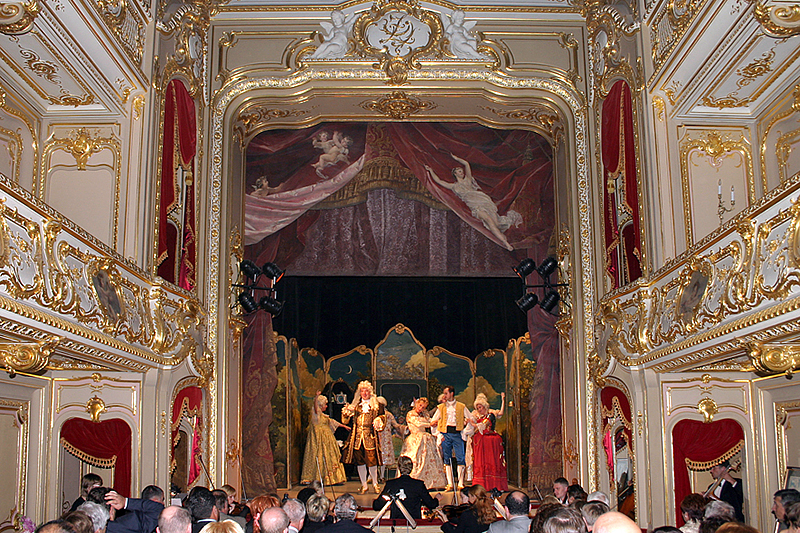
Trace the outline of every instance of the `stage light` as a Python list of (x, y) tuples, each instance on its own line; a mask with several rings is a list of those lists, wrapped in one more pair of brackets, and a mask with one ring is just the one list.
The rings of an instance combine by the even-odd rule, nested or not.
[(560, 296), (558, 292), (553, 290), (546, 294), (543, 300), (541, 301), (540, 306), (543, 310), (549, 313), (557, 306), (560, 300)]
[(556, 259), (552, 257), (549, 257), (541, 263), (537, 269), (537, 271), (542, 278), (547, 278), (554, 273), (558, 265)]
[(265, 296), (260, 299), (259, 303), (259, 307), (264, 310), (275, 316), (279, 315), (281, 312), (284, 304), (269, 296)]
[(255, 263), (249, 260), (243, 260), (240, 264), (240, 269), (243, 274), (248, 278), (255, 280), (262, 272)]
[(273, 279), (273, 283), (277, 283), (281, 279), (285, 272), (285, 271), (280, 269), (275, 263), (270, 262), (265, 264), (261, 270), (261, 272), (269, 277)]
[(535, 306), (538, 302), (538, 298), (535, 294), (526, 292), (520, 299), (516, 300), (516, 304), (522, 311), (526, 313)]
[(518, 266), (513, 269), (518, 276), (524, 280), (529, 275), (536, 269), (536, 265), (534, 261), (530, 258), (526, 258), (521, 261)]
[(258, 309), (258, 305), (250, 292), (242, 292), (238, 297), (238, 301), (244, 311), (248, 314), (253, 312)]

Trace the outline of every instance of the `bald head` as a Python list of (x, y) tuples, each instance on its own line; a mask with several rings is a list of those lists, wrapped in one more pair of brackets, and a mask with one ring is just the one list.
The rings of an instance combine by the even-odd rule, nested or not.
[(161, 511), (158, 520), (157, 533), (191, 533), (191, 516), (189, 512), (186, 508), (175, 506), (168, 506)]
[(617, 512), (609, 512), (603, 514), (594, 522), (593, 533), (641, 533), (641, 529), (629, 518), (624, 514)]
[(287, 530), (290, 523), (290, 519), (284, 510), (279, 507), (271, 507), (264, 510), (259, 517), (259, 524), (262, 533), (285, 533)]

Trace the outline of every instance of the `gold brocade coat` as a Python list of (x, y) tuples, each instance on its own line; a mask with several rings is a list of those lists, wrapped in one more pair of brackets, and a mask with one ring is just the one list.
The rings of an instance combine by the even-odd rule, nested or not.
[[(383, 405), (379, 404), (377, 408), (372, 407), (368, 412), (362, 412), (360, 403), (356, 405), (356, 410), (352, 417), (353, 425), (342, 452), (342, 462), (346, 464), (352, 464), (354, 451), (363, 445), (365, 450), (377, 450), (378, 465), (382, 464), (380, 444), (377, 433), (373, 426), (375, 419), (381, 419), (381, 424), (385, 425), (385, 411)], [(346, 424), (352, 418), (343, 411), (342, 416), (342, 422)]]

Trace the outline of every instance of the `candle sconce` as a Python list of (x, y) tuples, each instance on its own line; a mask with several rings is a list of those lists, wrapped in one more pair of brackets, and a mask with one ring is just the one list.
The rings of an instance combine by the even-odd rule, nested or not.
[(730, 206), (726, 207), (724, 202), (722, 198), (722, 179), (718, 179), (718, 214), (720, 225), (720, 227), (723, 223), (723, 217), (726, 212), (731, 212), (735, 206), (735, 193), (734, 186), (731, 186)]

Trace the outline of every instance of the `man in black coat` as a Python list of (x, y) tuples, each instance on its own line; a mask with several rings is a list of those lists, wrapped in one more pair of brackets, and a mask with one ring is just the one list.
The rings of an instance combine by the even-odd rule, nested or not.
[(710, 496), (728, 503), (733, 507), (736, 519), (740, 522), (744, 522), (743, 507), (744, 498), (743, 493), (743, 488), (741, 479), (733, 478), (730, 473), (730, 462), (726, 460), (710, 468), (710, 473), (715, 480), (720, 480), (719, 485)]
[(370, 529), (366, 528), (355, 521), (358, 509), (355, 499), (351, 494), (345, 493), (337, 498), (334, 505), (334, 513), (336, 522), (319, 529), (317, 533), (373, 533)]
[[(423, 481), (409, 477), (414, 467), (412, 459), (406, 456), (400, 456), (397, 461), (399, 477), (387, 481), (380, 496), (373, 501), (373, 510), (379, 511), (393, 497), (402, 502), (411, 517), (417, 520), (421, 519), (421, 510), (422, 504), (430, 509), (437, 508), (439, 500), (431, 496)], [(403, 519), (404, 515), (393, 501), (391, 508), (390, 519)]]

